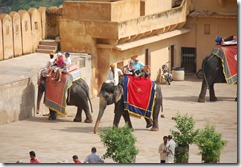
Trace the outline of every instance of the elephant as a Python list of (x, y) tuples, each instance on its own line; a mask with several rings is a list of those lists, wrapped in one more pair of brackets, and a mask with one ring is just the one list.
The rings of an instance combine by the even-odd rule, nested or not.
[[(111, 85), (107, 83), (103, 83), (100, 92), (99, 97), (100, 95), (99, 107), (99, 111), (97, 119), (95, 125), (94, 129), (94, 133), (96, 133), (102, 117), (107, 105), (115, 104), (115, 109), (113, 125), (116, 127), (118, 127), (120, 120), (120, 119), (122, 115), (126, 123), (127, 123), (129, 127), (133, 129), (132, 125), (128, 111), (124, 109), (124, 102), (123, 97), (124, 99), (123, 90), (122, 92), (116, 91), (112, 94), (113, 93), (108, 93), (108, 89), (111, 89)], [(148, 128), (153, 127), (149, 130), (151, 131), (158, 131), (159, 129), (158, 120), (158, 116), (161, 108), (161, 112), (163, 112), (163, 100), (162, 93), (160, 85), (156, 84), (156, 93), (155, 104), (153, 110), (152, 116), (153, 120), (145, 118), (146, 122), (146, 128)], [(123, 89), (124, 83), (124, 77), (120, 75), (120, 80), (119, 84)]]
[[(73, 121), (76, 122), (81, 122), (82, 120), (82, 110), (84, 110), (86, 116), (85, 123), (91, 123), (93, 122), (89, 107), (88, 102), (89, 101), (91, 109), (92, 114), (93, 112), (92, 105), (89, 96), (89, 88), (87, 84), (84, 80), (80, 78), (72, 83), (72, 85), (68, 90), (68, 95), (66, 99), (70, 99), (71, 100), (66, 100), (66, 104), (69, 105), (73, 105), (77, 107), (77, 112), (75, 117)], [(38, 86), (37, 105), (37, 115), (39, 112), (40, 106), (40, 102), (42, 97), (45, 92), (46, 86), (46, 76), (43, 71), (42, 71), (39, 77)], [(56, 115), (57, 113), (49, 108), (49, 120), (54, 120), (56, 119)]]
[(203, 77), (204, 75), (202, 82), (201, 91), (199, 95), (198, 102), (205, 102), (206, 91), (208, 87), (209, 91), (210, 101), (217, 101), (217, 97), (215, 96), (214, 85), (216, 83), (226, 83), (225, 77), (223, 73), (223, 69), (221, 59), (211, 53), (209, 56), (205, 57), (202, 63)]

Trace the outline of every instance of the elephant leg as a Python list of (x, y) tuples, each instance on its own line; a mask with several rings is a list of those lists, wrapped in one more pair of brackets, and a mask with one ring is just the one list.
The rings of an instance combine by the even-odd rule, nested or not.
[(123, 114), (122, 115), (125, 121), (125, 123), (128, 123), (129, 128), (133, 129), (133, 128), (130, 118), (128, 111), (123, 111)]
[(158, 99), (155, 104), (154, 106), (153, 115), (152, 114), (153, 120), (153, 125), (151, 129), (149, 130), (152, 131), (159, 131), (158, 116), (159, 116), (160, 108), (162, 112), (163, 111), (162, 104), (162, 99)]
[(217, 97), (215, 96), (214, 85), (214, 84), (210, 85), (209, 87), (210, 101), (217, 101)]
[(73, 121), (76, 122), (82, 122), (82, 109), (78, 107), (77, 110), (76, 116), (75, 117)]
[(116, 127), (118, 127), (120, 120), (121, 117), (123, 113), (123, 111), (117, 110), (119, 111), (115, 111), (113, 125)]
[[(92, 123), (93, 122), (92, 115), (91, 116), (90, 111), (88, 107), (86, 107), (82, 110), (84, 110), (86, 117), (85, 121), (83, 122), (88, 123)], [(87, 103), (87, 105), (88, 105), (88, 104)]]
[(205, 79), (203, 79), (202, 84), (201, 91), (199, 95), (198, 102), (205, 102), (206, 93), (207, 89), (207, 85)]
[(153, 121), (150, 119), (145, 118), (146, 124), (146, 128), (149, 128), (153, 126)]
[(57, 115), (56, 117), (57, 113), (56, 112), (50, 109), (49, 110), (49, 118), (47, 119), (52, 120), (56, 120), (56, 119)]

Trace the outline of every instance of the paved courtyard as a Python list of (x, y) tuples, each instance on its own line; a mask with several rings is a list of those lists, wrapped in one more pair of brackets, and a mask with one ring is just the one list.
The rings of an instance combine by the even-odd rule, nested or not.
[[(131, 118), (134, 129), (134, 134), (137, 139), (136, 146), (139, 150), (136, 160), (137, 163), (159, 163), (159, 157), (158, 148), (163, 136), (170, 134), (170, 129), (175, 130), (175, 121), (171, 119), (179, 112), (183, 114), (187, 113), (193, 116), (196, 123), (196, 128), (203, 128), (205, 124), (209, 123), (215, 126), (217, 131), (222, 133), (223, 136), (228, 142), (223, 151), (220, 159), (221, 163), (237, 163), (238, 149), (238, 135), (237, 128), (238, 124), (237, 104), (234, 100), (236, 96), (237, 85), (229, 86), (226, 84), (215, 84), (216, 95), (220, 101), (214, 102), (209, 102), (209, 96), (206, 97), (207, 103), (198, 103), (197, 101), (201, 86), (201, 80), (197, 80), (195, 76), (187, 75), (184, 81), (173, 81), (171, 85), (161, 85), (164, 101), (164, 112), (165, 118), (159, 118), (159, 124), (160, 130), (157, 132), (148, 131), (145, 127), (145, 123), (144, 119)], [(101, 142), (99, 135), (93, 133), (94, 122), (90, 124), (72, 122), (76, 111), (76, 107), (67, 107), (68, 116), (54, 121), (49, 121), (46, 116), (42, 116), (48, 112), (47, 107), (41, 108), (41, 114), (29, 119), (0, 126), (0, 163), (13, 163), (20, 159), (25, 162), (29, 163), (29, 151), (34, 150), (40, 160), (44, 163), (55, 163), (59, 161), (67, 160), (69, 163), (73, 163), (71, 158), (74, 154), (78, 155), (82, 162), (90, 152), (91, 147), (95, 146), (99, 155), (104, 154), (106, 149)], [(113, 117), (113, 110), (114, 106), (108, 106), (102, 119), (99, 130), (108, 127), (112, 127)], [(201, 157), (198, 153), (198, 147), (191, 144), (189, 162), (192, 163), (201, 163)], [(91, 99), (94, 110), (92, 115), (95, 122), (98, 112), (98, 107), (99, 97)], [(113, 163), (112, 159), (106, 159), (105, 163)], [(122, 118), (120, 126), (124, 126), (124, 122)]]

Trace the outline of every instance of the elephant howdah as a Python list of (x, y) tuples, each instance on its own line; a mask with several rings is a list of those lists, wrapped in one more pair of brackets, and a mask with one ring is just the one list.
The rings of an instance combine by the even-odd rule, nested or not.
[[(107, 105), (115, 104), (113, 125), (117, 127), (118, 127), (120, 121), (121, 115), (130, 128), (132, 128), (132, 124), (130, 118), (130, 113), (128, 112), (128, 108), (125, 108), (124, 101), (124, 91), (120, 91), (120, 87), (125, 90), (126, 88), (124, 81), (124, 77), (120, 75), (120, 82), (121, 84), (117, 86), (117, 89), (115, 89), (114, 93), (108, 93), (108, 91), (107, 91), (111, 85), (104, 83), (102, 85), (100, 92), (99, 111), (97, 119), (95, 125), (94, 129), (94, 133), (96, 133), (102, 117)], [(158, 117), (160, 110), (163, 112), (162, 95), (161, 88), (158, 84), (157, 86), (156, 84), (155, 89), (153, 101), (153, 104), (151, 108), (151, 117), (149, 118), (145, 116), (144, 117), (146, 121), (146, 128), (148, 128), (153, 127), (149, 130), (154, 131), (158, 131), (159, 129), (158, 121)], [(141, 91), (141, 90), (137, 88), (136, 91)], [(148, 98), (150, 99), (150, 95)], [(148, 110), (148, 106), (146, 109)], [(132, 76), (135, 77), (137, 76)]]
[[(55, 81), (48, 81), (52, 79), (50, 78), (46, 78), (42, 70), (39, 78), (37, 102), (37, 114), (39, 113), (40, 105), (40, 103), (43, 93), (45, 93), (45, 97), (44, 101), (46, 106), (49, 107), (50, 114), (49, 119), (54, 120), (56, 119), (56, 113), (60, 114), (65, 115), (65, 105), (73, 105), (77, 107), (77, 111), (76, 115), (74, 119), (75, 122), (81, 122), (82, 120), (82, 110), (84, 110), (86, 117), (85, 123), (93, 123), (92, 116), (91, 117), (88, 101), (90, 104), (91, 110), (93, 113), (91, 102), (89, 98), (89, 88), (86, 82), (76, 74), (79, 72), (75, 73), (72, 73), (75, 75), (71, 75), (66, 81), (64, 85), (64, 88), (61, 92), (57, 87), (61, 87), (61, 83), (60, 83)], [(52, 95), (53, 92), (47, 91), (49, 90), (48, 86), (50, 86), (50, 90), (51, 89), (56, 89)], [(63, 74), (61, 82), (63, 82), (64, 75), (70, 75), (68, 74)], [(54, 98), (50, 96), (55, 96), (59, 97), (56, 99), (52, 99)], [(50, 84), (46, 83), (49, 82), (54, 82)]]
[(210, 55), (205, 58), (202, 63), (203, 79), (202, 83), (201, 92), (200, 91), (198, 102), (205, 102), (206, 91), (208, 87), (209, 89), (210, 101), (216, 101), (217, 97), (215, 96), (214, 85), (216, 83), (224, 83), (233, 84), (237, 83), (237, 45), (227, 45), (225, 46), (217, 45), (212, 51)]

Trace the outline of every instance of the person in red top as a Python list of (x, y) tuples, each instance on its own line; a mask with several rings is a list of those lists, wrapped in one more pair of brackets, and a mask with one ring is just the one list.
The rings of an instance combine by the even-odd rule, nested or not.
[[(53, 67), (53, 69), (52, 67), (48, 75), (46, 75), (47, 77), (51, 76), (51, 75), (53, 71), (56, 72), (57, 72), (58, 69), (65, 65), (64, 58), (63, 60), (63, 55), (60, 53), (58, 53), (58, 57), (55, 61)], [(53, 79), (55, 79), (54, 77)]]
[(30, 157), (30, 163), (40, 163), (40, 161), (36, 156), (36, 155), (34, 151), (30, 151), (29, 153)]
[(73, 155), (73, 158), (72, 156), (74, 163), (81, 163), (81, 161), (79, 160), (77, 155)]

